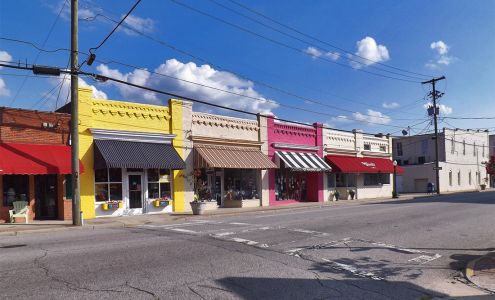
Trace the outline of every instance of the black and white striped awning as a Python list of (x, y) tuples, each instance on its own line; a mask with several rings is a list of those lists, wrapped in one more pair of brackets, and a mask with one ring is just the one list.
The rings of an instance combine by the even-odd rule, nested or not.
[(329, 172), (333, 169), (321, 158), (317, 154), (311, 153), (292, 152), (280, 151), (275, 151), (278, 158), (284, 162), (286, 168), (289, 168), (294, 171), (319, 172)]

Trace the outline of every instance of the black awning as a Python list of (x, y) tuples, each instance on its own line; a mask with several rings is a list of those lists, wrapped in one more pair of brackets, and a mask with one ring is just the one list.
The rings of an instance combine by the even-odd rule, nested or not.
[(145, 168), (149, 169), (153, 168), (170, 169), (185, 169), (185, 163), (178, 154), (171, 144), (138, 142), (115, 140), (94, 140), (94, 155), (94, 165), (95, 169), (110, 168)]

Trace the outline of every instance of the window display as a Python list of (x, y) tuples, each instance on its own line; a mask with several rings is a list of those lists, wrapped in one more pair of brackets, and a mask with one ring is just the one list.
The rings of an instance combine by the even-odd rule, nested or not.
[(289, 200), (306, 201), (307, 195), (307, 174), (303, 172), (293, 172), (289, 169), (277, 169), (275, 179), (276, 180), (275, 195), (277, 201), (285, 200)]
[(112, 168), (110, 169), (99, 169), (95, 170), (95, 199), (97, 202), (112, 201), (119, 201), (123, 199), (122, 194), (122, 169), (118, 168)]
[(256, 176), (256, 170), (252, 169), (224, 169), (224, 175), (225, 193), (227, 197), (231, 200), (258, 199), (259, 199)]
[(148, 199), (171, 199), (171, 178), (170, 174), (171, 174), (170, 170), (166, 169), (147, 169), (148, 183)]
[(27, 175), (3, 175), (3, 206), (6, 207), (12, 206), (14, 201), (28, 201), (28, 193), (29, 181)]

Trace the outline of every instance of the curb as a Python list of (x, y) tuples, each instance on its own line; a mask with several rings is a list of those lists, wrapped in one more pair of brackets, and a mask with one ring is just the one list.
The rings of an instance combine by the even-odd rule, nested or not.
[(470, 283), (476, 287), (485, 291), (491, 294), (495, 294), (495, 290), (492, 290), (485, 287), (481, 285), (475, 280), (474, 281), (472, 277), (475, 275), (475, 271), (476, 263), (487, 256), (489, 254), (487, 254), (475, 259), (468, 262), (465, 269), (465, 273), (464, 273), (466, 278)]

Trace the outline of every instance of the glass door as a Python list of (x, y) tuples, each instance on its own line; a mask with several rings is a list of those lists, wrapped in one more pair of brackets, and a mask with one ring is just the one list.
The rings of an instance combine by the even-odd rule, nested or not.
[(35, 196), (36, 202), (35, 206), (36, 212), (36, 219), (50, 220), (57, 219), (57, 201), (58, 197), (57, 192), (57, 175), (35, 175)]
[(128, 191), (129, 195), (128, 194), (129, 200), (129, 208), (131, 209), (142, 208), (143, 206), (143, 194), (142, 175), (138, 175), (132, 174), (133, 175), (128, 175), (128, 179), (129, 187)]

